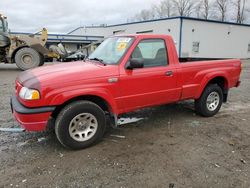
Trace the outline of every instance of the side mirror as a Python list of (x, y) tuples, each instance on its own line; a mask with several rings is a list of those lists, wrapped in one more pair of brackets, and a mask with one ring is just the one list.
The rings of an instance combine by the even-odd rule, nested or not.
[(126, 68), (130, 70), (138, 68), (143, 68), (144, 66), (143, 59), (139, 58), (141, 59), (137, 58), (131, 58), (128, 63), (126, 67)]

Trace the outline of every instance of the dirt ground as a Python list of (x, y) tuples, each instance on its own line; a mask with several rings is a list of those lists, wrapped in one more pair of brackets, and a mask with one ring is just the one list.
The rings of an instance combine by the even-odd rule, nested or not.
[[(65, 149), (61, 146), (52, 132), (38, 133), (12, 133), (0, 132), (0, 187), (103, 187), (198, 187), (250, 187), (250, 77), (250, 61), (245, 61), (242, 77), (242, 84), (240, 88), (235, 88), (230, 91), (229, 102), (223, 106), (219, 114), (212, 118), (204, 118), (195, 115), (192, 101), (184, 102), (147, 109), (125, 115), (129, 117), (145, 118), (138, 122), (125, 125), (116, 130), (112, 129), (108, 130), (102, 142), (90, 148), (79, 151), (73, 151)], [(6, 65), (0, 64), (0, 127), (19, 127), (13, 120), (9, 104), (9, 99), (14, 90), (14, 80), (20, 72), (14, 65)], [(118, 138), (111, 135), (119, 135), (125, 137)]]

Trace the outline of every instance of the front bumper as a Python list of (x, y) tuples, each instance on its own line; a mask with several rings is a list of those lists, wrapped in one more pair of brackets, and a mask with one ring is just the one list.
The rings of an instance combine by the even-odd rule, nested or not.
[(47, 107), (29, 108), (24, 106), (20, 103), (16, 97), (17, 96), (12, 96), (10, 101), (12, 112), (15, 118), (22, 128), (23, 128), (28, 131), (42, 131), (46, 130), (47, 124), (50, 117), (52, 113), (55, 109), (55, 107)]

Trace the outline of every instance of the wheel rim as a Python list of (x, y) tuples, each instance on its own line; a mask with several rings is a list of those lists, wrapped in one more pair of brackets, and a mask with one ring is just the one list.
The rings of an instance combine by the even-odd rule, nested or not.
[(24, 54), (22, 57), (22, 62), (25, 64), (32, 64), (33, 60), (32, 56), (28, 54)]
[(81, 142), (86, 141), (90, 139), (94, 136), (96, 132), (98, 127), (98, 123), (96, 117), (93, 115), (89, 113), (81, 113), (73, 118), (70, 123), (69, 128), (69, 133), (71, 137), (72, 138), (77, 141)]
[(218, 92), (212, 92), (212, 94), (211, 92), (207, 98), (207, 102), (206, 102), (208, 110), (211, 111), (212, 111), (216, 110), (219, 105), (220, 101), (220, 97)]

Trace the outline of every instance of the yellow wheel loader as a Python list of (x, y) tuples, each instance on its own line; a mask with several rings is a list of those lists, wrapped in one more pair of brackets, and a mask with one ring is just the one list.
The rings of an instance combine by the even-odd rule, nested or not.
[(15, 63), (21, 70), (25, 70), (37, 67), (43, 65), (45, 57), (52, 58), (56, 58), (58, 59), (68, 55), (62, 45), (54, 46), (49, 49), (45, 47), (48, 37), (47, 29), (44, 28), (39, 32), (29, 36), (11, 36), (8, 27), (7, 17), (0, 14), (0, 62), (7, 63)]

